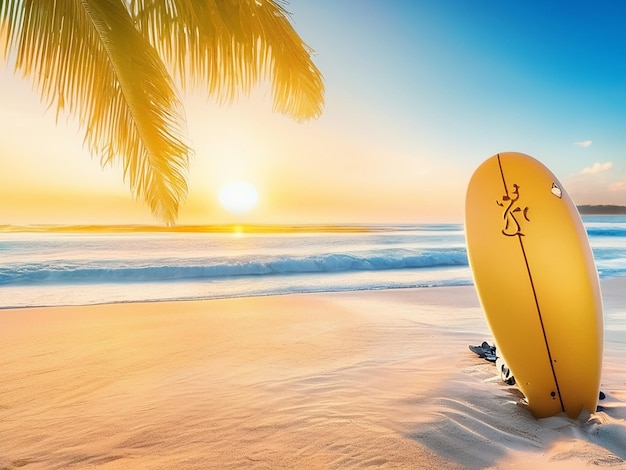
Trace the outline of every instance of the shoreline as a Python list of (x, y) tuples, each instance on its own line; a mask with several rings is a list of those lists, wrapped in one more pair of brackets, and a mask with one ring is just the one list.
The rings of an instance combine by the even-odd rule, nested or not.
[(326, 295), (352, 293), (413, 290), (457, 288), (473, 288), (473, 284), (469, 285), (462, 285), (457, 285), (416, 286), (406, 287), (372, 288), (337, 290), (327, 290), (304, 292), (278, 292), (254, 294), (250, 295), (245, 294), (219, 297), (195, 298), (158, 299), (152, 300), (148, 299), (140, 300), (116, 301), (78, 304), (44, 305), (20, 306), (0, 306), (0, 315), (7, 310), (37, 309), (79, 307), (87, 307), (107, 305), (148, 304), (166, 302), (207, 302), (217, 300), (233, 300), (249, 298), (279, 297), (286, 296), (311, 295)]
[(607, 395), (601, 411), (585, 422), (559, 416), (538, 420), (516, 403), (520, 392), (500, 381), (492, 364), (478, 358), (466, 347), (491, 338), (473, 286), (341, 292), (175, 302), (132, 303), (14, 309), (0, 312), (0, 468), (242, 468), (361, 468), (365, 466), (388, 468), (500, 468), (534, 465), (556, 468), (586, 468), (589, 464), (626, 468), (626, 337), (626, 278), (601, 281), (605, 310), (605, 352), (602, 387)]
[[(0, 316), (3, 311), (12, 310), (35, 309), (76, 307), (88, 307), (106, 305), (143, 304), (148, 304), (164, 302), (207, 302), (215, 300), (224, 300), (250, 298), (255, 298), (306, 295), (323, 295), (376, 292), (391, 291), (398, 291), (398, 292), (415, 290), (469, 288), (474, 289), (474, 283), (469, 284), (441, 285), (401, 287), (352, 289), (326, 291), (328, 290), (305, 292), (283, 292), (262, 294), (244, 295), (246, 294), (220, 297), (194, 298), (161, 299), (151, 300), (147, 299), (141, 300), (136, 300), (103, 302), (79, 304), (45, 305), (21, 306), (0, 306)], [(600, 279), (600, 287), (604, 284), (610, 285), (623, 283), (626, 287), (626, 276), (616, 276)]]

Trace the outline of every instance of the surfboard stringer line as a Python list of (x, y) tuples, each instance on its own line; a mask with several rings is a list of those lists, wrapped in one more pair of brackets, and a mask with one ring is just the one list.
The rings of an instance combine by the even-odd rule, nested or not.
[[(528, 208), (521, 209), (518, 207), (512, 210), (513, 204), (519, 197), (519, 185), (513, 184), (515, 199), (509, 193), (499, 153), (497, 159), (504, 189), (504, 200), (509, 202), (504, 213), (505, 227), (502, 231), (504, 236), (514, 237), (518, 238), (521, 251), (525, 264), (529, 280), (533, 295), (537, 313), (541, 328), (546, 349), (556, 389), (556, 392), (552, 392), (553, 399), (555, 394), (558, 396), (562, 411), (565, 412), (565, 408), (559, 386), (557, 375), (555, 370), (548, 340), (539, 303), (536, 292), (532, 274), (528, 261), (522, 237), (525, 236), (521, 229), (520, 224), (513, 212), (518, 211), (522, 211), (525, 218), (528, 222), (527, 211)], [(515, 233), (508, 230), (511, 219), (515, 225)], [(500, 206), (504, 207), (504, 204), (497, 202)]]

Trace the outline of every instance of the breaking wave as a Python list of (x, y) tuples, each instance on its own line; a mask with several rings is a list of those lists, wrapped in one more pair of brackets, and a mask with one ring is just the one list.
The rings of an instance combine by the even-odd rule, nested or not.
[(272, 256), (254, 258), (192, 259), (168, 259), (133, 260), (129, 262), (114, 260), (83, 261), (79, 262), (58, 260), (54, 264), (36, 263), (17, 263), (0, 267), (0, 285), (29, 285), (78, 283), (157, 282), (179, 280), (205, 280), (254, 276), (293, 275), (300, 274), (433, 268), (451, 266), (468, 266), (467, 254), (464, 249), (443, 249), (426, 251), (408, 250), (391, 250), (387, 253), (379, 251), (374, 253), (335, 253), (296, 257)]

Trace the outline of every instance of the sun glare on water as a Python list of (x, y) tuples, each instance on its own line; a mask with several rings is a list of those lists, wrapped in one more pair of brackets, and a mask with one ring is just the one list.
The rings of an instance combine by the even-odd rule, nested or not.
[(244, 181), (233, 181), (224, 185), (219, 192), (219, 200), (221, 204), (225, 209), (234, 214), (243, 214), (254, 208), (258, 201), (258, 193), (255, 187), (249, 183)]

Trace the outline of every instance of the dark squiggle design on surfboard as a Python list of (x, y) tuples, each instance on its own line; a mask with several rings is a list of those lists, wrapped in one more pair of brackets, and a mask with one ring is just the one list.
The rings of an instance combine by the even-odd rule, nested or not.
[[(504, 202), (509, 202), (504, 213), (505, 227), (502, 231), (503, 235), (512, 237), (517, 236), (525, 263), (531, 286), (538, 316), (543, 335), (549, 361), (556, 388), (556, 392), (552, 391), (550, 396), (554, 399), (558, 396), (562, 411), (565, 412), (565, 407), (561, 395), (553, 360), (544, 326), (542, 315), (537, 296), (532, 275), (525, 250), (522, 237), (526, 235), (521, 231), (521, 227), (514, 213), (522, 211), (524, 217), (527, 221), (531, 221), (527, 218), (528, 207), (522, 209), (518, 206), (511, 210), (519, 198), (519, 185), (513, 184), (514, 189), (512, 193), (514, 197), (510, 197), (501, 162), (500, 156), (498, 153), (497, 158), (505, 193), (503, 197)], [(511, 219), (515, 225), (515, 231), (510, 231), (511, 223)], [(504, 203), (496, 201), (499, 206), (504, 207)]]
[[(526, 221), (531, 221), (528, 217), (528, 207), (521, 208), (520, 206), (513, 208), (513, 207), (519, 198), (519, 185), (513, 184), (514, 189), (510, 196), (505, 184), (505, 193), (502, 198), (502, 201), (495, 201), (501, 207), (505, 207), (505, 203), (508, 202), (502, 218), (505, 220), (505, 226), (502, 232), (505, 236), (524, 236), (521, 230), (520, 224), (515, 215), (516, 212), (521, 212)], [(511, 230), (514, 224), (514, 230)]]

